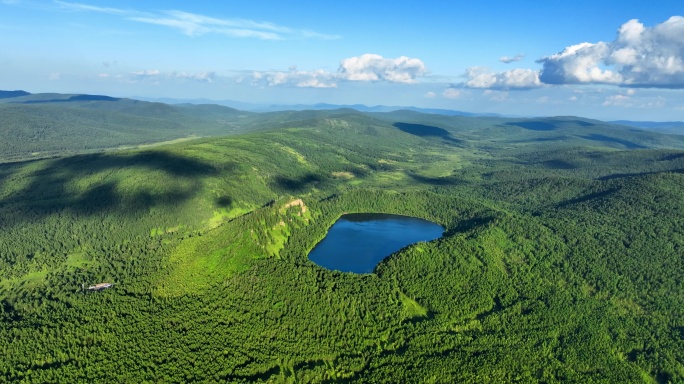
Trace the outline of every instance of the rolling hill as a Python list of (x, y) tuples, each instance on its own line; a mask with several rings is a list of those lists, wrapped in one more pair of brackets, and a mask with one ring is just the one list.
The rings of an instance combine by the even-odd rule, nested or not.
[(655, 131), (656, 132), (673, 134), (684, 135), (684, 122), (679, 121), (665, 122), (636, 121), (635, 121), (619, 120), (621, 121), (614, 121), (613, 123), (622, 125), (631, 126), (643, 130)]
[[(349, 109), (252, 114), (214, 106), (169, 106), (126, 100), (74, 100), (0, 105), (38, 125), (60, 120), (59, 129), (74, 132), (72, 142), (81, 146), (91, 141), (91, 132), (115, 132), (131, 142), (165, 130), (197, 136), (203, 120), (211, 136), (153, 147), (67, 155), (71, 149), (55, 148), (55, 158), (0, 164), (0, 354), (0, 377), (8, 381), (47, 382), (109, 381), (310, 382), (676, 382), (684, 380), (684, 267), (681, 256), (684, 249), (684, 139), (576, 117), (525, 119), (451, 116), (405, 111), (367, 113)], [(382, 212), (422, 217), (447, 228), (441, 240), (409, 246), (381, 262), (373, 274), (359, 275), (326, 270), (309, 261), (306, 255), (344, 212)], [(46, 152), (26, 124), (16, 123), (8, 134), (25, 129), (24, 143)], [(82, 284), (113, 282), (115, 287), (99, 292), (83, 292)], [(235, 129), (223, 131), (207, 122), (223, 119)]]
[(193, 137), (227, 135), (244, 132), (251, 126), (248, 122), (251, 113), (214, 105), (172, 105), (94, 95), (30, 94), (0, 98), (0, 134), (13, 139), (0, 142), (0, 161), (6, 162), (97, 151), (125, 146), (135, 146)]
[(97, 95), (31, 94), (21, 91), (3, 91), (4, 97), (0, 99), (0, 134), (13, 139), (0, 142), (0, 162), (18, 161), (72, 154), (97, 152), (107, 149), (136, 146), (189, 138), (222, 136), (287, 127), (292, 122), (312, 121), (353, 115), (355, 119), (365, 119), (372, 125), (404, 124), (405, 129), (412, 130), (407, 124), (414, 124), (415, 134), (435, 135), (435, 128), (450, 131), (472, 140), (488, 140), (495, 146), (497, 140), (503, 143), (510, 141), (561, 141), (566, 145), (594, 145), (618, 148), (684, 148), (684, 137), (644, 131), (604, 122), (573, 117), (518, 119), (495, 117), (474, 117), (428, 113), (405, 110), (386, 112), (363, 112), (351, 108), (253, 113), (216, 105), (202, 104), (181, 104), (173, 105)]

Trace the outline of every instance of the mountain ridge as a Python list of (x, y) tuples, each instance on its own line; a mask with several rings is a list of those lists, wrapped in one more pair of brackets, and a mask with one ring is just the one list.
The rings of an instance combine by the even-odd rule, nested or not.
[(16, 161), (78, 153), (97, 151), (124, 146), (144, 145), (192, 137), (214, 137), (266, 130), (320, 124), (315, 119), (363, 121), (366, 126), (387, 125), (427, 137), (453, 138), (457, 135), (478, 140), (498, 132), (492, 140), (498, 141), (513, 140), (554, 140), (572, 138), (576, 145), (589, 142), (616, 148), (632, 148), (680, 147), (684, 145), (684, 138), (659, 131), (647, 131), (581, 117), (511, 118), (492, 116), (447, 115), (441, 110), (428, 110), (435, 113), (427, 113), (422, 109), (403, 109), (388, 111), (384, 108), (369, 108), (380, 112), (360, 111), (353, 106), (331, 109), (334, 105), (325, 104), (326, 108), (311, 110), (288, 110), (256, 113), (213, 104), (172, 104), (98, 95), (60, 94), (49, 93), (25, 95), (19, 90), (14, 97), (0, 99), (0, 134), (14, 139), (0, 143), (0, 161)]

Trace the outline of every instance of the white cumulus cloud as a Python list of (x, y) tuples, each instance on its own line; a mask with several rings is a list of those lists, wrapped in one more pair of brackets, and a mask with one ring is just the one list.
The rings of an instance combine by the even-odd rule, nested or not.
[(539, 72), (531, 69), (516, 69), (500, 72), (491, 71), (488, 67), (477, 67), (470, 67), (466, 70), (464, 86), (470, 88), (497, 89), (527, 89), (539, 87), (542, 85), (539, 78)]
[(252, 84), (265, 84), (269, 86), (290, 86), (304, 88), (332, 88), (337, 87), (336, 78), (335, 74), (323, 70), (305, 71), (300, 71), (295, 67), (291, 67), (289, 71), (267, 71), (259, 72), (257, 71), (252, 74)]
[[(577, 84), (604, 84), (630, 88), (643, 87), (684, 89), (684, 16), (672, 16), (667, 20), (650, 28), (635, 19), (628, 21), (618, 28), (616, 38), (612, 41), (584, 42), (568, 46), (556, 53), (537, 60), (542, 66), (541, 70), (520, 69), (498, 72), (479, 66), (467, 68), (462, 87), (473, 88), (509, 90), (536, 88), (545, 84), (554, 85)], [(512, 63), (524, 57), (520, 54), (513, 57), (503, 56), (498, 60), (504, 63)], [(614, 97), (606, 100), (607, 105), (624, 104), (624, 99)]]
[(629, 96), (618, 94), (619, 95), (614, 95), (606, 97), (606, 98), (602, 104), (604, 106), (621, 106), (628, 107), (633, 105)]
[(144, 70), (132, 72), (131, 75), (136, 76), (142, 77), (146, 77), (157, 76), (161, 74), (160, 70), (155, 69), (151, 69), (153, 70)]
[(192, 73), (181, 72), (179, 73), (172, 73), (171, 76), (177, 78), (208, 82), (209, 83), (213, 83), (216, 78), (216, 73), (212, 71), (202, 71), (204, 72)]
[(365, 54), (360, 56), (343, 59), (340, 64), (338, 71), (341, 77), (353, 81), (385, 81), (401, 83), (414, 83), (418, 77), (425, 76), (428, 72), (427, 68), (421, 60), (404, 56), (392, 59), (383, 57), (376, 54)]
[[(152, 69), (148, 70), (144, 70), (132, 72), (128, 76), (137, 81), (149, 79), (160, 80), (181, 79), (212, 83), (217, 77), (215, 72), (211, 71), (205, 71), (196, 73), (180, 72), (173, 71), (169, 72), (163, 72), (157, 69)], [(104, 78), (108, 76), (98, 75), (102, 78)]]
[(618, 84), (622, 82), (622, 76), (619, 74), (607, 69), (603, 69), (601, 65), (605, 57), (610, 54), (610, 46), (604, 42), (600, 42), (596, 44), (586, 42), (568, 47), (561, 52), (544, 58), (538, 61), (544, 65), (540, 75), (541, 81), (548, 84), (585, 83), (603, 83)]
[(462, 91), (458, 89), (451, 87), (446, 89), (445, 89), (442, 94), (443, 98), (454, 99), (459, 97), (462, 95)]
[(571, 46), (558, 53), (538, 60), (543, 66), (540, 75), (540, 81), (550, 84), (580, 84), (584, 83), (611, 84), (633, 87), (684, 88), (684, 17), (674, 16), (664, 22), (649, 28), (635, 19), (626, 22), (618, 29), (617, 38), (613, 42), (583, 43)]
[(627, 89), (623, 89), (617, 94), (606, 96), (602, 104), (604, 106), (610, 106), (628, 108), (642, 108), (646, 109), (657, 108), (663, 108), (666, 104), (666, 99), (658, 95), (649, 94), (637, 95), (637, 91), (631, 87)]
[(415, 83), (419, 77), (425, 76), (428, 72), (424, 63), (418, 59), (402, 56), (398, 58), (387, 58), (374, 54), (366, 54), (341, 60), (339, 68), (336, 72), (332, 72), (320, 69), (309, 71), (301, 71), (292, 66), (288, 71), (254, 71), (251, 76), (252, 83), (273, 86), (287, 86), (321, 88), (328, 88), (337, 87), (338, 83), (346, 81), (371, 82), (383, 81), (397, 83)]
[(489, 98), (489, 100), (499, 102), (507, 101), (508, 99), (509, 94), (507, 91), (503, 91), (486, 89), (483, 93), (483, 95)]

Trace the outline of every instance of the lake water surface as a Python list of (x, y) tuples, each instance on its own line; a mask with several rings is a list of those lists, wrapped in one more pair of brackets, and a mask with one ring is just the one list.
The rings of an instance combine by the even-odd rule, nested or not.
[(347, 214), (340, 217), (329, 230), (326, 236), (309, 254), (309, 259), (315, 263), (327, 269), (358, 273), (370, 273), (381, 260), (404, 247), (417, 242), (434, 240), (442, 236), (444, 228), (438, 224), (425, 220), (406, 216), (372, 213), (362, 213), (360, 214)]

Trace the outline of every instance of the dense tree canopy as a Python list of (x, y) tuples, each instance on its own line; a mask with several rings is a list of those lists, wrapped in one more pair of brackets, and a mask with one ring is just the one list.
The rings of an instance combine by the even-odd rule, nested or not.
[[(372, 115), (343, 110), (327, 112), (292, 112), (258, 116), (265, 131), (220, 138), (207, 138), (153, 148), (61, 157), (0, 165), (0, 357), (0, 380), (35, 382), (248, 382), (261, 381), (294, 382), (348, 381), (361, 382), (677, 382), (684, 381), (684, 159), (684, 151), (664, 148), (669, 136), (634, 131), (611, 140), (621, 128), (573, 118), (525, 120), (450, 117), (402, 112)], [(309, 261), (307, 255), (340, 215), (349, 212), (385, 212), (431, 219), (447, 228), (442, 239), (411, 245), (383, 260), (372, 274), (359, 275), (326, 270)], [(113, 287), (95, 293), (82, 287), (101, 282), (115, 283)], [(301, 197), (303, 204), (288, 204)]]

